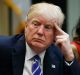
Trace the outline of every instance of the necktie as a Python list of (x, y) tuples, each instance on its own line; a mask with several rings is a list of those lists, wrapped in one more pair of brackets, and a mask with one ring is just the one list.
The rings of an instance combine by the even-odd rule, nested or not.
[(37, 55), (35, 56), (34, 57), (34, 61), (32, 67), (32, 75), (43, 75), (42, 72), (42, 71), (39, 65), (40, 61), (40, 57)]

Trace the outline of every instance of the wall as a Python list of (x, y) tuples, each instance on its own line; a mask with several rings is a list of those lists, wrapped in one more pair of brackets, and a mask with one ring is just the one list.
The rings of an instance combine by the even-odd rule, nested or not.
[(68, 17), (67, 20), (67, 27), (68, 25), (67, 30), (70, 35), (71, 41), (72, 39), (72, 33), (71, 35), (73, 27), (76, 25), (77, 21), (80, 16), (80, 0), (68, 0), (68, 1), (67, 5), (68, 3), (67, 7), (68, 5), (67, 10)]
[(8, 15), (9, 17), (8, 13), (8, 9), (4, 3), (2, 3), (4, 2), (0, 0), (0, 35), (8, 35), (9, 31), (9, 27), (8, 24), (9, 26), (8, 21), (9, 23), (8, 19)]

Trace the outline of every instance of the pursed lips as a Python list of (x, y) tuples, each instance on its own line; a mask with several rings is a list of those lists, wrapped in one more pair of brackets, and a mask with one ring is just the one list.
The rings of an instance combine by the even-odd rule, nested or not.
[(46, 41), (43, 40), (38, 38), (34, 38), (35, 42), (39, 42), (42, 43)]

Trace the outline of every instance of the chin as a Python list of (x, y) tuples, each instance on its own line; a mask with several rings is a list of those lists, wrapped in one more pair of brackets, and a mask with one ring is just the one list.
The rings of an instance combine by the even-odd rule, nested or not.
[(44, 49), (45, 47), (45, 45), (44, 44), (35, 42), (36, 43), (32, 43), (32, 47), (33, 46), (37, 49)]

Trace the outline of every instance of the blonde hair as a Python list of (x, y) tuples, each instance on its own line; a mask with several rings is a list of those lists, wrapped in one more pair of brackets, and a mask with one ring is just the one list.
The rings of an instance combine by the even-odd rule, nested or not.
[(55, 19), (59, 25), (60, 26), (62, 26), (64, 19), (64, 15), (60, 7), (56, 5), (48, 3), (36, 3), (38, 4), (33, 4), (30, 9), (27, 15), (27, 16), (26, 20), (38, 14), (42, 14), (42, 15), (47, 17), (51, 19)]

